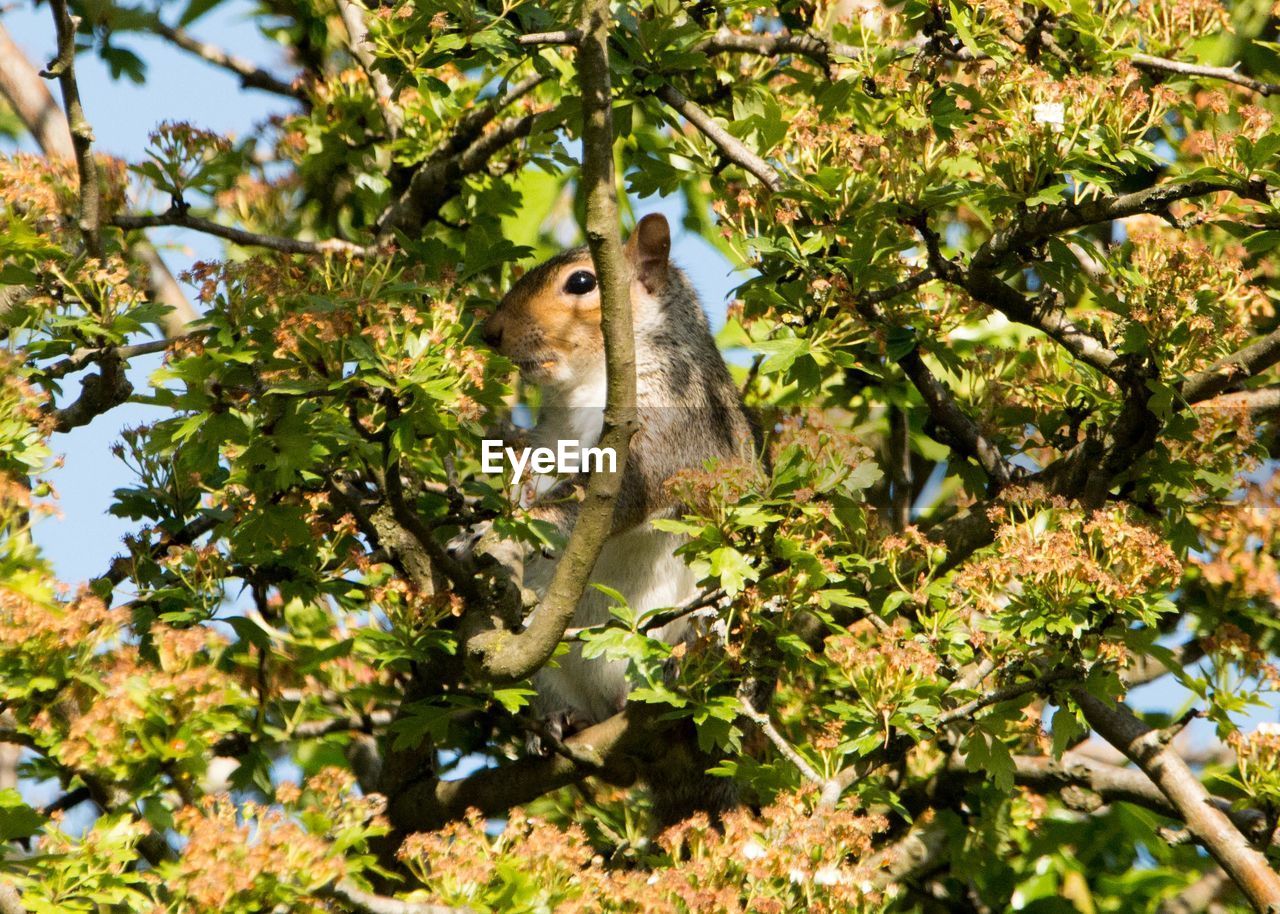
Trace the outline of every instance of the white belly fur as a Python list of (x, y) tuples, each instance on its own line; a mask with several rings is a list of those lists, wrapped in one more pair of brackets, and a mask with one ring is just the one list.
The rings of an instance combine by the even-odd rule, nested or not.
[[(628, 532), (608, 539), (590, 580), (617, 590), (640, 617), (657, 609), (683, 605), (697, 595), (696, 576), (680, 557), (671, 554), (684, 540), (676, 535), (654, 530), (646, 523)], [(538, 694), (536, 705), (542, 715), (570, 710), (581, 725), (599, 722), (623, 709), (630, 687), (626, 674), (626, 661), (582, 658), (580, 644), (574, 643), (568, 653), (551, 662), (533, 678)], [(592, 626), (609, 620), (612, 599), (589, 585), (575, 612), (572, 627)], [(544, 594), (556, 560), (537, 557), (526, 566), (526, 585)], [(683, 639), (689, 624), (681, 619), (649, 633), (670, 644)]]

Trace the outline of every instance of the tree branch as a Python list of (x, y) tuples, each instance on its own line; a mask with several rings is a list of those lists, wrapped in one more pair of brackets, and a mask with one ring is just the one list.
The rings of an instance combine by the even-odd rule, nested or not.
[(859, 877), (855, 881), (859, 886), (872, 891), (883, 891), (891, 886), (927, 873), (934, 869), (945, 859), (949, 843), (946, 829), (938, 821), (932, 821), (912, 828), (906, 835), (858, 864)]
[(27, 910), (21, 899), (21, 895), (16, 888), (7, 882), (0, 882), (0, 914), (27, 914)]
[(58, 79), (63, 96), (66, 119), (71, 136), (79, 178), (79, 227), (84, 237), (90, 255), (101, 260), (103, 256), (101, 229), (100, 194), (97, 166), (92, 154), (93, 132), (82, 107), (74, 66), (75, 48), (75, 33), (80, 18), (70, 16), (66, 0), (49, 0), (57, 34), (57, 55), (41, 75)]
[(1142, 54), (1134, 54), (1129, 59), (1137, 67), (1150, 71), (1190, 76), (1198, 76), (1225, 81), (1242, 86), (1257, 92), (1265, 97), (1280, 92), (1280, 84), (1265, 82), (1246, 76), (1233, 67), (1220, 67), (1195, 64)]
[(630, 270), (621, 247), (613, 157), (612, 97), (608, 53), (610, 18), (608, 0), (587, 0), (583, 12), (583, 38), (578, 57), (583, 106), (583, 150), (582, 181), (587, 193), (585, 231), (599, 283), (606, 366), (606, 404), (600, 446), (616, 453), (616, 472), (594, 472), (588, 480), (585, 498), (546, 592), (523, 632), (507, 630), (492, 617), (477, 620), (483, 628), (464, 640), (467, 661), (495, 682), (523, 679), (546, 663), (563, 637), (612, 526), (613, 513), (627, 463), (630, 440), (637, 429), (635, 356), (630, 297)]
[(44, 376), (51, 378), (60, 378), (80, 370), (109, 354), (113, 354), (122, 361), (127, 361), (132, 358), (164, 351), (178, 339), (190, 339), (206, 335), (206, 331), (198, 330), (173, 339), (152, 340), (134, 345), (77, 349), (68, 356), (43, 371)]
[[(412, 236), (437, 215), (446, 202), (456, 195), (464, 177), (480, 170), (503, 147), (530, 134), (538, 114), (529, 114), (499, 122), (491, 131), (481, 135), (457, 154), (449, 154), (445, 151), (453, 145), (452, 141), (425, 161), (412, 176), (409, 186), (381, 217), (377, 230), (379, 236), (387, 236), (397, 229)], [(465, 127), (459, 130), (459, 135), (465, 134)]]
[(1045, 296), (1038, 305), (1000, 279), (995, 273), (971, 267), (962, 280), (961, 285), (971, 296), (1003, 313), (1012, 320), (1040, 330), (1068, 350), (1073, 356), (1111, 378), (1117, 379), (1119, 355), (1095, 338), (1075, 325), (1064, 313), (1056, 295)]
[(1092, 225), (1143, 213), (1158, 213), (1175, 202), (1227, 190), (1254, 199), (1265, 194), (1265, 185), (1258, 183), (1243, 186), (1238, 183), (1212, 180), (1196, 180), (1179, 183), (1162, 184), (1123, 195), (1095, 198), (1076, 203), (1064, 203), (1043, 211), (1030, 210), (1019, 217), (1011, 226), (994, 234), (974, 255), (972, 263), (979, 271), (995, 268), (1005, 255), (1018, 248), (1044, 238)]
[(990, 481), (990, 494), (994, 495), (1010, 483), (1012, 472), (999, 450), (982, 432), (978, 425), (957, 404), (949, 388), (932, 373), (924, 362), (918, 349), (913, 349), (897, 361), (919, 392), (935, 421), (948, 432), (961, 453), (976, 460), (986, 473)]
[[(1041, 792), (1061, 792), (1064, 787), (1077, 788), (1077, 792), (1060, 794), (1069, 807), (1091, 812), (1104, 804), (1123, 802), (1137, 805), (1171, 819), (1182, 820), (1183, 816), (1151, 779), (1140, 770), (1124, 767), (1089, 757), (1080, 751), (1069, 751), (1059, 761), (1047, 756), (1014, 755), (1015, 781)], [(1209, 795), (1208, 805), (1226, 814), (1234, 825), (1249, 839), (1264, 846), (1274, 841), (1269, 833), (1266, 814), (1256, 809), (1234, 809), (1229, 800)], [(962, 763), (953, 763), (952, 769), (963, 770)]]
[[(4, 95), (47, 158), (73, 159), (75, 150), (65, 116), (36, 70), (0, 23), (0, 95)], [(170, 313), (160, 319), (166, 336), (174, 337), (198, 316), (156, 250), (144, 239), (140, 239), (131, 246), (131, 253), (147, 266), (149, 284), (155, 299), (173, 308)]]
[(656, 93), (661, 100), (681, 114), (712, 142), (726, 158), (738, 165), (774, 191), (778, 191), (782, 186), (782, 179), (776, 170), (717, 123), (710, 116), (670, 84), (660, 86)]
[(1200, 878), (1176, 895), (1164, 900), (1156, 910), (1155, 914), (1200, 914), (1210, 908), (1231, 884), (1230, 878), (1220, 867), (1214, 866)]
[(578, 781), (587, 776), (604, 774), (610, 782), (627, 783), (635, 778), (629, 754), (653, 748), (653, 723), (657, 713), (654, 706), (631, 704), (623, 711), (564, 740), (569, 752), (545, 757), (528, 756), (502, 767), (482, 769), (462, 779), (448, 781), (429, 779), (410, 784), (389, 798), (388, 812), (392, 823), (401, 832), (432, 830), (449, 821), (460, 818), (473, 807), (485, 815), (498, 815), (515, 806), (527, 803), (548, 792)]
[(31, 66), (21, 49), (14, 43), (5, 27), (0, 22), (0, 91), (46, 156), (52, 158), (73, 159), (76, 153), (65, 116), (35, 68)]
[(352, 910), (366, 914), (471, 914), (472, 908), (458, 907), (420, 902), (405, 901), (364, 891), (350, 879), (341, 879), (316, 891), (317, 896), (335, 901)]
[(830, 65), (832, 56), (858, 60), (865, 55), (860, 48), (806, 33), (760, 34), (741, 34), (732, 32), (727, 29), (720, 29), (714, 36), (697, 45), (697, 49), (709, 54), (729, 52), (742, 52), (766, 56), (775, 56), (792, 53), (806, 57), (825, 68)]
[(1170, 747), (1164, 735), (1143, 723), (1124, 704), (1103, 702), (1080, 687), (1071, 693), (1090, 724), (1103, 738), (1120, 750), (1146, 774), (1177, 811), (1191, 832), (1223, 868), (1259, 912), (1280, 911), (1280, 879), (1262, 854), (1253, 848), (1224, 812), (1212, 804), (1211, 797), (1187, 765)]
[(100, 368), (99, 372), (85, 377), (81, 382), (81, 392), (77, 399), (66, 407), (52, 410), (56, 432), (65, 433), (89, 423), (95, 418), (126, 402), (133, 392), (133, 386), (124, 373), (122, 360), (109, 347), (97, 358)]
[[(851, 45), (831, 41), (822, 37), (804, 33), (758, 34), (740, 34), (721, 28), (715, 34), (694, 46), (696, 50), (709, 54), (740, 52), (766, 56), (775, 56), (791, 53), (807, 57), (825, 68), (829, 65), (833, 56), (854, 59), (864, 56), (862, 50)], [(581, 32), (578, 28), (521, 35), (517, 39), (518, 44), (526, 47), (541, 46), (578, 45), (581, 39)]]
[(526, 47), (531, 47), (543, 45), (560, 46), (570, 45), (575, 47), (579, 45), (582, 39), (582, 32), (578, 29), (565, 29), (567, 30), (550, 31), (538, 33), (529, 33), (517, 37), (517, 44)]
[(121, 214), (112, 218), (112, 224), (126, 231), (164, 226), (175, 226), (190, 229), (225, 239), (241, 246), (260, 247), (290, 254), (316, 255), (341, 253), (359, 257), (373, 256), (380, 248), (376, 245), (363, 245), (339, 239), (329, 239), (318, 241), (308, 241), (288, 237), (267, 235), (224, 225), (177, 210), (172, 209), (163, 214)]
[(770, 741), (780, 753), (798, 769), (802, 776), (812, 784), (821, 787), (826, 784), (826, 780), (813, 767), (786, 739), (778, 730), (768, 713), (755, 708), (747, 695), (740, 694), (739, 699), (740, 709), (744, 715), (752, 721)]
[(195, 38), (183, 29), (172, 27), (163, 22), (159, 16), (142, 9), (132, 9), (131, 13), (144, 16), (149, 20), (147, 26), (150, 31), (181, 49), (239, 77), (242, 86), (268, 92), (302, 102), (305, 106), (310, 104), (305, 91), (293, 86), (246, 59), (229, 53), (214, 45)]
[(1226, 394), (1194, 404), (1196, 410), (1245, 410), (1254, 421), (1262, 421), (1280, 416), (1280, 388), (1271, 387)]
[(1182, 396), (1187, 403), (1194, 404), (1217, 396), (1240, 382), (1252, 377), (1280, 362), (1280, 328), (1253, 343), (1215, 363), (1207, 369), (1188, 378), (1183, 385)]
[(338, 8), (349, 38), (349, 49), (359, 63), (379, 99), (385, 123), (392, 140), (398, 135), (403, 124), (403, 116), (395, 100), (391, 84), (385, 73), (376, 68), (377, 60), (373, 53), (366, 16), (367, 11), (355, 0), (337, 0)]

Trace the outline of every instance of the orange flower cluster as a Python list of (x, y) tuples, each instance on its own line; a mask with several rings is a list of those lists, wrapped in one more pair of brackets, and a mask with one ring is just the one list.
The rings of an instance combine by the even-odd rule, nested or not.
[(700, 814), (665, 831), (657, 841), (673, 864), (651, 871), (607, 868), (577, 826), (562, 829), (514, 810), (502, 834), (492, 839), (485, 833), (485, 821), (477, 811), (435, 833), (410, 835), (401, 846), (399, 857), (429, 889), (432, 900), (462, 906), (505, 890), (539, 902), (561, 914), (615, 911), (637, 914), (668, 914), (676, 910), (699, 914), (785, 914), (790, 911), (851, 912), (875, 907), (855, 862), (871, 853), (873, 837), (888, 826), (885, 817), (846, 811), (812, 811), (812, 797), (788, 793), (753, 817), (743, 812), (730, 813), (716, 829)]
[(1207, 654), (1213, 657), (1219, 665), (1232, 664), (1246, 676), (1263, 679), (1269, 689), (1280, 690), (1280, 667), (1268, 661), (1268, 655), (1254, 639), (1236, 625), (1229, 623), (1218, 624), (1212, 634), (1202, 638), (1201, 642)]
[(1132, 243), (1131, 266), (1121, 292), (1128, 319), (1140, 325), (1163, 356), (1166, 369), (1189, 374), (1202, 369), (1242, 344), (1256, 319), (1270, 317), (1275, 311), (1265, 291), (1252, 282), (1252, 273), (1245, 265), (1246, 251), (1236, 244), (1217, 251), (1200, 239), (1175, 230), (1155, 216), (1132, 217), (1125, 223)]
[(0, 654), (11, 660), (18, 654), (29, 659), (39, 668), (50, 669), (54, 656), (74, 654), (87, 662), (98, 648), (116, 637), (128, 620), (128, 613), (121, 608), (108, 609), (99, 598), (84, 593), (68, 604), (37, 600), (9, 586), (0, 586)]
[(164, 881), (175, 902), (169, 910), (175, 914), (215, 911), (260, 910), (246, 905), (269, 896), (284, 904), (345, 875), (345, 864), (341, 853), (321, 837), (312, 835), (278, 809), (270, 809), (253, 803), (237, 804), (227, 795), (204, 798), (197, 806), (186, 806), (175, 812), (174, 829), (187, 840), (181, 856), (174, 864), (165, 866)]
[(985, 558), (968, 563), (956, 577), (956, 593), (983, 613), (1005, 612), (1013, 604), (1041, 601), (1050, 610), (1075, 606), (1082, 600), (1099, 600), (1114, 609), (1122, 609), (1124, 602), (1167, 593), (1180, 580), (1182, 567), (1169, 545), (1158, 532), (1129, 518), (1123, 510), (1100, 510), (1088, 514), (1058, 499), (1049, 499), (1042, 510), (1009, 509), (1008, 504), (992, 508), (994, 522), (1005, 521), (997, 530), (994, 544)]
[(1240, 782), (1250, 796), (1265, 803), (1268, 807), (1273, 808), (1280, 802), (1280, 723), (1262, 723), (1253, 732), (1246, 735), (1236, 730), (1228, 736), (1228, 743), (1236, 753)]
[(859, 704), (867, 709), (869, 722), (881, 723), (887, 728), (889, 720), (896, 711), (921, 697), (921, 692), (935, 687), (941, 662), (923, 636), (912, 632), (906, 620), (898, 617), (887, 630), (878, 629), (865, 619), (854, 622), (846, 631), (829, 637), (824, 644), (824, 655), (849, 685)]
[(142, 763), (156, 754), (158, 744), (162, 755), (181, 757), (200, 752), (235, 722), (235, 709), (249, 705), (252, 699), (210, 661), (210, 654), (224, 646), (221, 637), (202, 627), (178, 629), (155, 623), (150, 630), (159, 663), (147, 662), (136, 644), (122, 644), (100, 656), (99, 688), (85, 694), (82, 713), (75, 716), (55, 749), (60, 760), (71, 767), (110, 770)]
[(1280, 510), (1280, 473), (1262, 483), (1249, 486), (1239, 500), (1206, 512), (1203, 526), (1209, 554), (1207, 558), (1192, 556), (1192, 560), (1205, 583), (1235, 599), (1254, 601), (1273, 606), (1280, 602)]

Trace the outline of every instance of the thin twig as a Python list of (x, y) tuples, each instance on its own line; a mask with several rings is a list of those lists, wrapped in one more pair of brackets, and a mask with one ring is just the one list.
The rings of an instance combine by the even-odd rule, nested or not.
[(798, 751), (786, 739), (778, 730), (768, 713), (760, 711), (753, 707), (748, 697), (740, 694), (739, 703), (741, 712), (754, 723), (782, 755), (796, 767), (804, 778), (816, 786), (823, 787), (827, 782)]
[(1235, 67), (1209, 66), (1184, 62), (1143, 54), (1134, 54), (1129, 58), (1135, 66), (1147, 70), (1180, 75), (1196, 76), (1225, 81), (1248, 88), (1264, 96), (1280, 93), (1280, 84), (1261, 81), (1240, 73)]
[(175, 226), (190, 229), (225, 239), (242, 246), (260, 247), (290, 254), (316, 255), (321, 254), (344, 254), (360, 257), (371, 256), (379, 252), (379, 245), (364, 245), (339, 239), (329, 239), (318, 241), (310, 241), (287, 237), (262, 234), (224, 225), (176, 210), (171, 210), (165, 213), (145, 215), (137, 214), (125, 214), (114, 216), (112, 224), (122, 229), (131, 230), (150, 228), (161, 226)]
[[(246, 88), (253, 88), (308, 103), (305, 91), (293, 86), (246, 59), (227, 52), (214, 45), (196, 38), (183, 29), (172, 27), (163, 22), (158, 15), (150, 16), (147, 28), (160, 37), (180, 48), (206, 61), (239, 77), (241, 85)], [(134, 14), (145, 12), (133, 9)]]
[(554, 46), (565, 45), (578, 46), (583, 36), (580, 29), (566, 29), (566, 30), (550, 31), (538, 33), (530, 33), (519, 36), (516, 41), (520, 46), (530, 47), (542, 45), (550, 45)]
[(782, 187), (782, 179), (776, 170), (717, 123), (704, 111), (670, 84), (659, 87), (656, 93), (661, 100), (681, 114), (712, 142), (726, 158), (740, 166), (775, 192)]
[(865, 56), (860, 48), (806, 33), (752, 34), (741, 34), (732, 32), (727, 29), (720, 29), (715, 35), (695, 47), (705, 53), (743, 52), (766, 56), (776, 56), (789, 53), (799, 54), (810, 59), (824, 67), (828, 67), (833, 56), (851, 59), (857, 59)]
[(56, 379), (83, 369), (93, 362), (111, 353), (123, 361), (139, 356), (162, 352), (179, 340), (192, 339), (206, 335), (207, 330), (198, 330), (170, 339), (153, 340), (133, 345), (77, 349), (64, 359), (52, 365), (42, 373), (46, 377)]
[(472, 914), (472, 909), (421, 902), (410, 902), (368, 892), (362, 889), (349, 879), (341, 879), (316, 891), (316, 895), (335, 901), (361, 914)]

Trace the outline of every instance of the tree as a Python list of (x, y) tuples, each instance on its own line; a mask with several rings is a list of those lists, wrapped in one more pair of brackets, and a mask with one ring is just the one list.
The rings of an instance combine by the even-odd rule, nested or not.
[[(0, 293), (6, 368), (0, 390), (0, 738), (23, 749), (21, 774), (62, 786), (52, 806), (3, 791), (1, 911), (998, 911), (1279, 911), (1280, 731), (1241, 722), (1277, 686), (1279, 341), (1276, 313), (1280, 129), (1272, 128), (1275, 15), (1264, 4), (1182, 0), (1100, 4), (722, 4), (486, 3), (266, 0), (260, 22), (288, 50), (295, 72), (281, 76), (194, 37), (209, 1), (181, 10), (49, 0), (62, 105), (1, 33), (2, 126), (29, 133), (46, 154), (0, 158)], [(771, 459), (758, 479), (717, 465), (678, 475), (686, 558), (704, 581), (699, 640), (673, 650), (624, 604), (606, 626), (568, 630), (612, 507), (617, 477), (596, 474), (550, 623), (523, 630), (520, 598), (499, 566), (458, 562), (444, 544), (479, 521), (536, 545), (543, 535), (480, 468), (480, 442), (518, 394), (511, 365), (479, 344), (473, 326), (521, 266), (546, 253), (573, 212), (600, 268), (610, 354), (631, 339), (618, 229), (657, 197), (683, 199), (687, 220), (747, 270), (721, 340), (756, 357), (737, 371)], [(130, 36), (151, 33), (290, 102), (292, 113), (234, 141), (186, 123), (157, 124), (145, 161), (99, 156), (76, 83), (76, 52), (100, 54), (120, 77), (147, 78)], [(110, 510), (137, 525), (118, 560), (87, 584), (59, 583), (31, 536), (54, 502), (59, 436), (132, 401), (154, 405), (164, 418), (124, 433), (115, 454), (137, 473)], [(523, 750), (530, 677), (558, 642), (628, 661), (636, 686), (626, 710), (533, 756)], [(739, 785), (745, 805), (714, 824), (700, 816), (655, 835), (635, 762), (655, 763), (686, 727)], [(159, 225), (222, 237), (227, 255), (185, 277), (194, 309), (145, 238)], [(1134, 712), (1125, 692), (1159, 679), (1190, 690), (1190, 711)], [(625, 451), (634, 388), (611, 358), (610, 433)], [(165, 365), (141, 388), (128, 378), (130, 360), (164, 350)], [(1215, 742), (1194, 752), (1180, 733), (1197, 714), (1214, 724)], [(168, 208), (140, 210), (140, 191), (160, 192)]]

